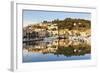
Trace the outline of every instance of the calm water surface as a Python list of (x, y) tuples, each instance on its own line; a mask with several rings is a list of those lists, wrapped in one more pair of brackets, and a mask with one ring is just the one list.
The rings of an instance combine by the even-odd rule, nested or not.
[(67, 57), (63, 55), (57, 55), (59, 56), (52, 54), (47, 54), (37, 53), (27, 52), (27, 50), (22, 51), (24, 52), (23, 57), (23, 62), (35, 62), (48, 61), (57, 61), (70, 60), (84, 60), (92, 58), (90, 56), (90, 54), (86, 54), (81, 56), (71, 56)]
[(87, 41), (77, 40), (61, 39), (57, 40), (56, 38), (54, 39), (46, 40), (46, 39), (41, 41), (29, 42), (27, 44), (23, 44), (23, 61), (24, 63), (29, 62), (38, 62), (53, 61), (62, 61), (67, 60), (65, 61), (70, 60), (86, 60), (91, 59), (91, 47), (89, 43)]

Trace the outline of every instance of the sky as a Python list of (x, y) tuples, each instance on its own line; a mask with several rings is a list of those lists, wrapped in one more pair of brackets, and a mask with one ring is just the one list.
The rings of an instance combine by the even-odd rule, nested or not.
[(62, 20), (66, 18), (71, 18), (82, 19), (91, 20), (91, 14), (90, 13), (76, 12), (66, 12), (56, 11), (58, 12), (54, 11), (43, 11), (29, 10), (23, 10), (23, 25), (24, 27), (30, 24), (39, 23), (45, 20), (47, 21), (51, 21), (55, 19), (59, 19)]

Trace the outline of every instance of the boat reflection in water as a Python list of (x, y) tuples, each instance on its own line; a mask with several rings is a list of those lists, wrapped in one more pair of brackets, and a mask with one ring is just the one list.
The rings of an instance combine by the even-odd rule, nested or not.
[(71, 38), (70, 40), (70, 38), (54, 37), (46, 37), (44, 38), (38, 38), (40, 39), (35, 38), (34, 40), (30, 39), (32, 40), (25, 42), (23, 42), (23, 62), (39, 62), (43, 61), (41, 62), (46, 61), (56, 61), (71, 60), (83, 60), (90, 59), (91, 57), (90, 55), (91, 51), (90, 38), (86, 38), (86, 41), (85, 38), (79, 39), (81, 38), (75, 38), (77, 39)]

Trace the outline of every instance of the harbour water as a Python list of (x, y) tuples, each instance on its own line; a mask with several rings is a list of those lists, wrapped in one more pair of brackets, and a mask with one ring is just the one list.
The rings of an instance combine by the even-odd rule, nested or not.
[[(89, 44), (90, 43), (85, 42), (87, 41), (83, 41), (79, 40), (81, 41), (74, 40), (62, 39), (58, 40), (58, 42), (56, 41), (56, 43), (52, 43), (55, 41), (54, 37), (52, 41), (51, 37), (50, 39), (46, 40), (46, 38), (44, 42), (43, 40), (41, 41), (37, 41), (29, 43), (28, 45), (24, 45), (23, 48), (23, 61), (24, 63), (31, 62), (38, 62), (53, 61), (60, 61), (75, 60), (87, 60), (91, 59), (91, 48)], [(45, 41), (50, 41), (49, 42), (49, 43), (46, 42), (45, 44)]]

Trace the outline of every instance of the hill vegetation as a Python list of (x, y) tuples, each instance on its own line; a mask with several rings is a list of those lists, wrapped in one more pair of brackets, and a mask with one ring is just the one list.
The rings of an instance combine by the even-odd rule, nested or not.
[(75, 29), (79, 30), (86, 29), (90, 29), (91, 27), (91, 21), (90, 20), (80, 19), (74, 19), (70, 18), (66, 18), (63, 20), (56, 19), (51, 21), (52, 22), (48, 21), (43, 21), (43, 23), (48, 23), (57, 24), (59, 29), (67, 29), (71, 30)]

